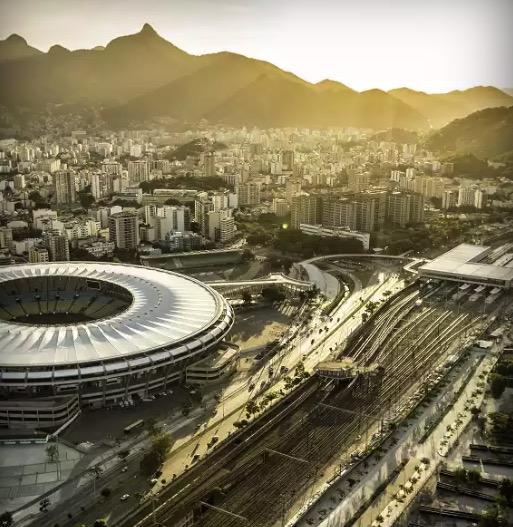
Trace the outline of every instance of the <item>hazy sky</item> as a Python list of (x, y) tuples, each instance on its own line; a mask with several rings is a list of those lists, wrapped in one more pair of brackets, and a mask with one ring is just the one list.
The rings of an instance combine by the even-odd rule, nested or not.
[(87, 48), (106, 44), (116, 36), (138, 32), (146, 21), (161, 35), (189, 53), (198, 54), (226, 50), (269, 61), (312, 82), (328, 78), (340, 81), (359, 91), (375, 87), (383, 89), (405, 86), (430, 92), (464, 89), (476, 85), (494, 85), (500, 87), (513, 87), (513, 39), (511, 28), (513, 17), (513, 0), (125, 0), (0, 0), (0, 40), (15, 32), (24, 36), (29, 44), (45, 51), (56, 42), (70, 49)]

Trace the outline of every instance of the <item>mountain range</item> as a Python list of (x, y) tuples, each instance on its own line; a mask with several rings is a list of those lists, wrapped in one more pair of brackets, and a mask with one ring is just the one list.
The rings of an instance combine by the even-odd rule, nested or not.
[(386, 92), (378, 89), (358, 92), (336, 81), (328, 80), (312, 84), (269, 63), (228, 52), (224, 52), (195, 56), (187, 53), (160, 36), (146, 23), (139, 33), (116, 38), (104, 47), (99, 46), (92, 49), (71, 51), (59, 45), (53, 45), (46, 54), (30, 46), (21, 36), (13, 35), (0, 42), (0, 106), (6, 111), (42, 112), (50, 105), (87, 105), (101, 108), (103, 117), (112, 127), (143, 123), (156, 118), (166, 118), (186, 123), (195, 123), (203, 119), (213, 123), (267, 127), (301, 126), (316, 127), (332, 126), (370, 128), (376, 130), (391, 128), (426, 130), (441, 127), (451, 121), (487, 107), (513, 106), (513, 96), (493, 87), (480, 87), (443, 94), (429, 94), (402, 88)]

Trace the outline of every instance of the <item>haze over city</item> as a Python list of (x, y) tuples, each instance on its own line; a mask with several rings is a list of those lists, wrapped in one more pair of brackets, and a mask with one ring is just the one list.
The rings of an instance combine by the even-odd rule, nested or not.
[(44, 51), (56, 43), (70, 49), (90, 48), (107, 43), (121, 34), (137, 33), (144, 22), (150, 23), (160, 35), (189, 53), (196, 54), (229, 51), (268, 61), (311, 82), (317, 82), (327, 78), (339, 81), (359, 91), (375, 88), (386, 90), (405, 86), (417, 90), (436, 93), (482, 85), (508, 88), (513, 86), (513, 46), (509, 23), (513, 18), (513, 4), (508, 0), (436, 0), (427, 2), (402, 0), (387, 1), (377, 0), (321, 0), (316, 2), (304, 0), (190, 0), (186, 2), (175, 0), (77, 1), (1, 0), (0, 39), (17, 32), (31, 45)]

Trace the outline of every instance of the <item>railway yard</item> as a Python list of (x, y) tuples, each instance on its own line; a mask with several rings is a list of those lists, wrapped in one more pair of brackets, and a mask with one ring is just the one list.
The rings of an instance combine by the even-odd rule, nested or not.
[(340, 383), (315, 376), (307, 381), (298, 393), (270, 412), (181, 477), (161, 497), (155, 514), (149, 514), (149, 507), (124, 525), (150, 525), (150, 520), (172, 526), (188, 514), (194, 514), (196, 526), (206, 527), (247, 525), (262, 526), (283, 525), (306, 504), (322, 480), (338, 466), (342, 469), (359, 457), (356, 450), (370, 445), (371, 434), (375, 446), (391, 425), (403, 412), (409, 397), (423, 388), (430, 372), (465, 345), (466, 339), (477, 338), (488, 322), (482, 307), (476, 303), (451, 300), (458, 286), (443, 284), (429, 289), (409, 286), (389, 300), (335, 355), (351, 357), (358, 365), (368, 367), (368, 374)]

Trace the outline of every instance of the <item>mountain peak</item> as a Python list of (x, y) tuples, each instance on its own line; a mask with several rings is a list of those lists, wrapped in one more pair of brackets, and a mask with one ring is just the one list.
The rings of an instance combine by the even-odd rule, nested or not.
[(149, 36), (158, 36), (158, 34), (155, 30), (149, 23), (145, 23), (142, 28), (139, 34)]
[(28, 45), (26, 40), (24, 38), (17, 34), (12, 34), (5, 40), (8, 42), (21, 44), (26, 45)]
[(60, 55), (71, 53), (70, 50), (58, 44), (52, 46), (51, 47), (48, 52), (50, 54), (62, 54)]

